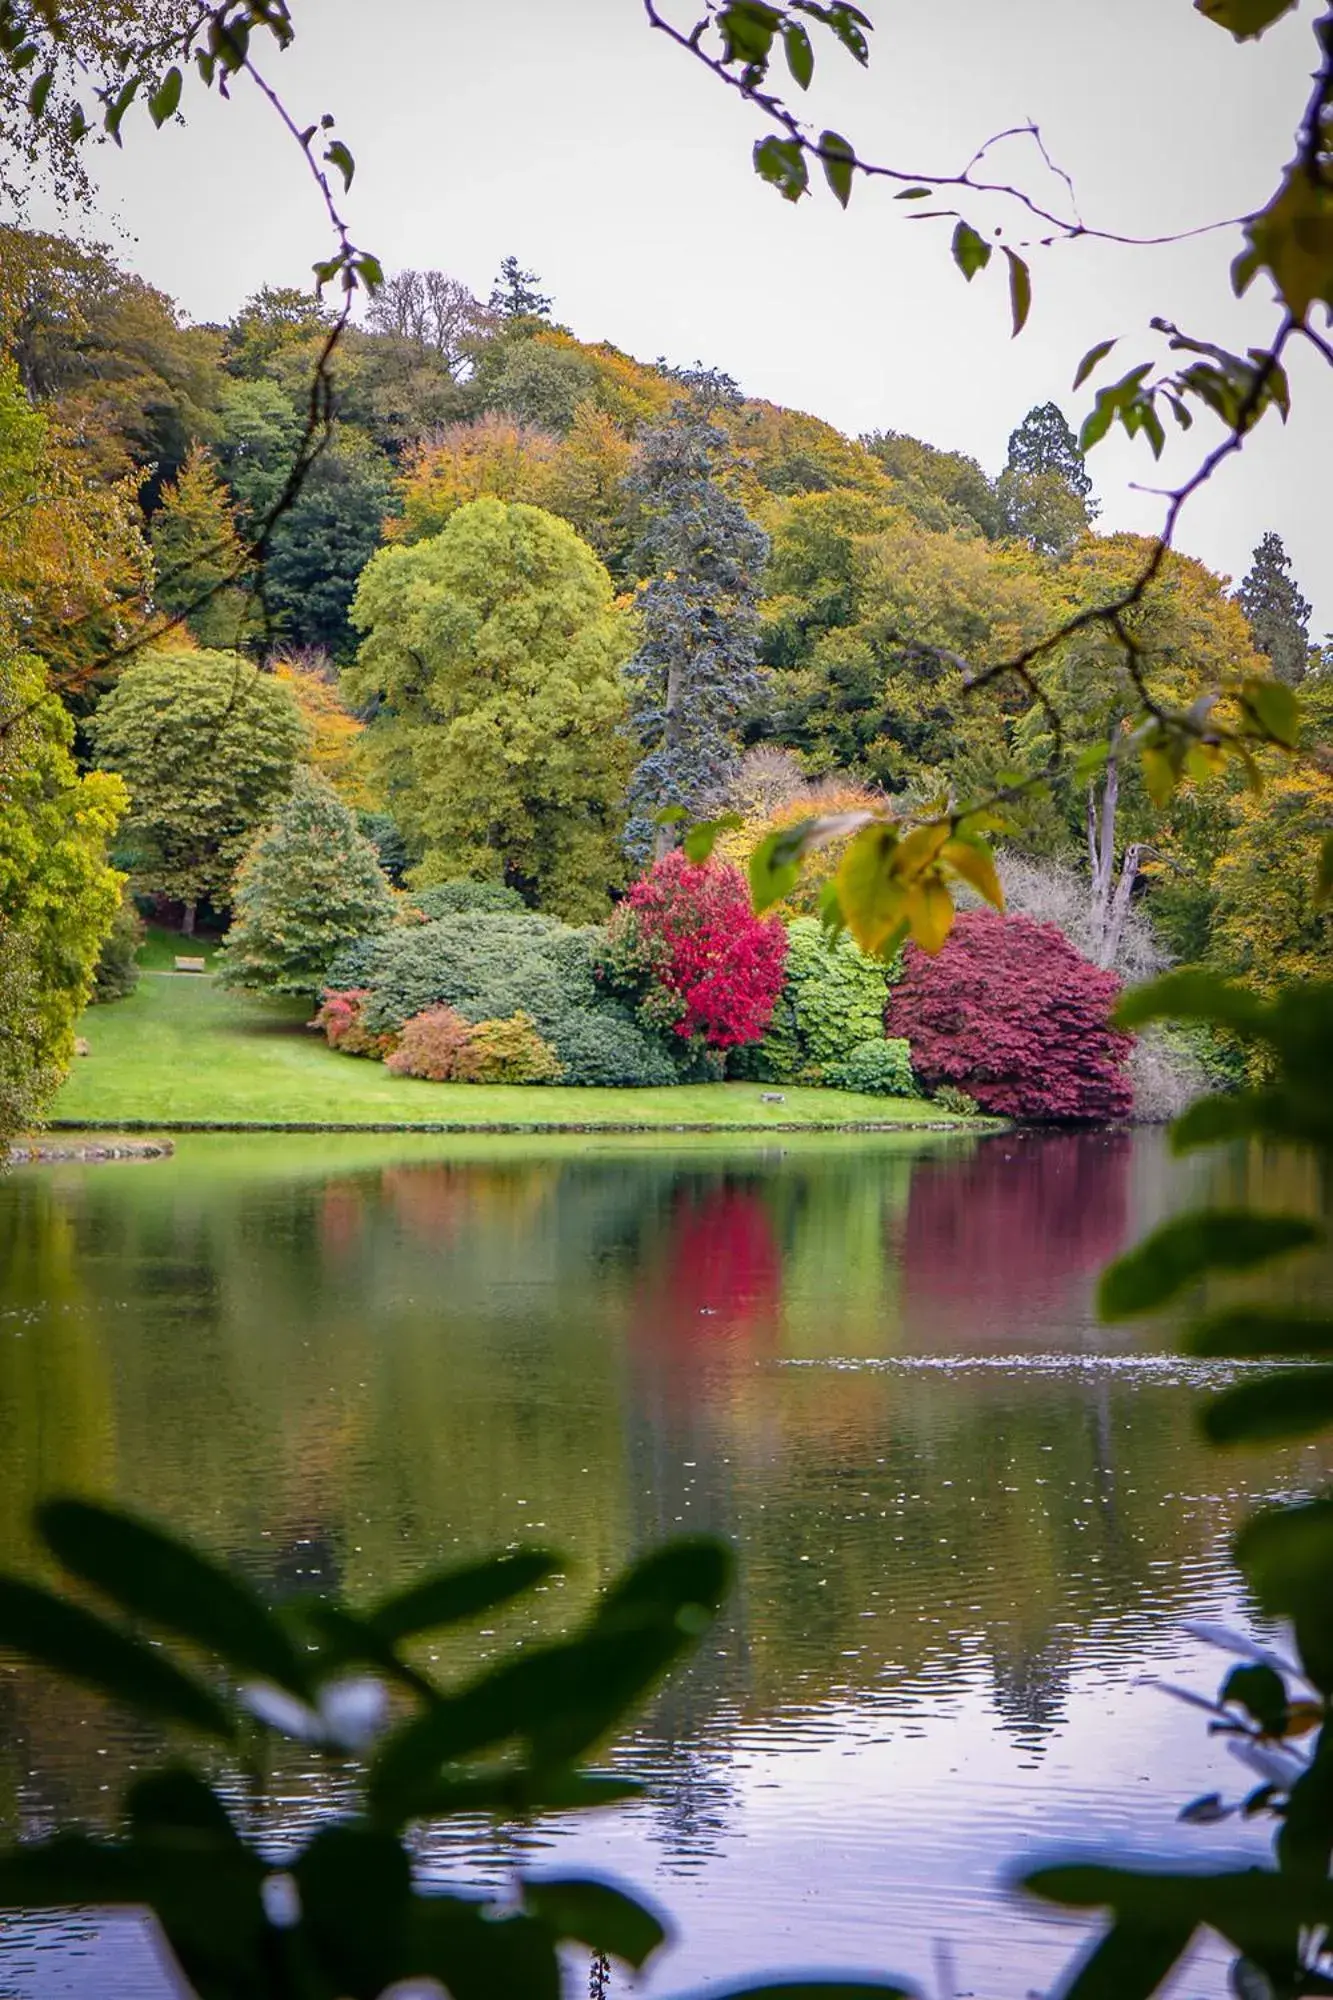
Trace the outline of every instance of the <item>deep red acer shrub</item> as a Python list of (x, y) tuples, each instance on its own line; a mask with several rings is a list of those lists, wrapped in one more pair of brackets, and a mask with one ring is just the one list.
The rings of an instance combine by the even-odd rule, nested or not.
[(890, 991), (888, 1031), (910, 1041), (914, 1069), (927, 1086), (959, 1085), (990, 1113), (1039, 1122), (1092, 1122), (1128, 1116), (1133, 1102), (1126, 1066), (1133, 1038), (1111, 1028), (1108, 1016), (1119, 991), (1118, 979), (1086, 961), (1055, 926), (982, 910), (962, 913), (942, 950), (933, 959), (915, 946), (907, 947), (902, 981)]
[(654, 863), (617, 908), (610, 926), (603, 975), (611, 986), (632, 995), (646, 1024), (718, 1051), (755, 1042), (763, 1035), (782, 987), (788, 937), (780, 918), (758, 919), (752, 912), (747, 884), (738, 869), (723, 863), (692, 864), (678, 849)]

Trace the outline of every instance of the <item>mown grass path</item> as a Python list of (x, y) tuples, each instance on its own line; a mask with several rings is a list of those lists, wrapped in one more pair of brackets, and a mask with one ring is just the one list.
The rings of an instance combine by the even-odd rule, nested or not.
[(227, 992), (210, 976), (148, 971), (131, 998), (89, 1010), (80, 1027), (91, 1054), (78, 1059), (52, 1110), (56, 1126), (139, 1128), (291, 1128), (515, 1130), (681, 1129), (722, 1130), (967, 1127), (926, 1100), (889, 1098), (813, 1088), (786, 1088), (780, 1102), (764, 1102), (765, 1086), (737, 1083), (637, 1090), (595, 1088), (446, 1085), (394, 1077), (381, 1064), (339, 1056), (304, 1026), (310, 1010), (305, 1004)]

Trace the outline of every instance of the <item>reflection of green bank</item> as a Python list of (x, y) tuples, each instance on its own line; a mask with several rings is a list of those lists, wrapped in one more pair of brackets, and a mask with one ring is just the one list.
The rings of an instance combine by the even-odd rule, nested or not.
[(278, 1128), (570, 1130), (662, 1129), (787, 1130), (925, 1126), (966, 1130), (970, 1126), (926, 1101), (793, 1087), (774, 1094), (758, 1084), (690, 1085), (651, 1090), (443, 1085), (394, 1076), (381, 1064), (338, 1056), (304, 1026), (309, 1009), (300, 1003), (229, 993), (210, 976), (146, 973), (130, 998), (88, 1011), (80, 1027), (90, 1053), (79, 1060), (55, 1103), (55, 1125), (87, 1129)]

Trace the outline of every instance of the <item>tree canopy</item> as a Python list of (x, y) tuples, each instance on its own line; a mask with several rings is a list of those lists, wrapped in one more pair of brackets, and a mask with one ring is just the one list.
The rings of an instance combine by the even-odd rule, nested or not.
[(345, 683), (354, 701), (377, 704), (365, 747), (396, 817), (417, 854), (416, 880), (421, 886), (465, 875), (489, 876), (523, 885), (556, 913), (578, 919), (598, 915), (618, 874), (616, 836), (629, 754), (621, 729), (626, 702), (620, 672), (631, 641), (605, 569), (568, 524), (533, 506), (483, 498), (456, 509), (438, 535), (410, 546), (383, 549), (362, 577), (352, 614), (364, 640)]

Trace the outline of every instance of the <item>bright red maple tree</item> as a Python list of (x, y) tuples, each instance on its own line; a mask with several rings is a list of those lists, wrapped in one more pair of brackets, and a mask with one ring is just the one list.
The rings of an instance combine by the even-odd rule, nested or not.
[(1110, 1025), (1110, 1012), (1121, 988), (1116, 976), (1087, 962), (1055, 925), (983, 911), (961, 913), (946, 944), (934, 958), (910, 944), (905, 954), (903, 978), (890, 994), (888, 1033), (909, 1039), (914, 1070), (931, 1089), (950, 1083), (968, 1092), (983, 1109), (998, 1115), (1043, 1122), (1098, 1122), (1127, 1117), (1132, 1107), (1132, 1091), (1126, 1065), (1134, 1042)]
[(654, 863), (617, 908), (610, 927), (607, 969), (614, 983), (638, 985), (640, 1012), (652, 1025), (718, 1050), (750, 1044), (763, 1036), (782, 988), (787, 946), (786, 929), (779, 918), (758, 919), (753, 913), (747, 884), (738, 868), (720, 863), (693, 864), (679, 848)]

